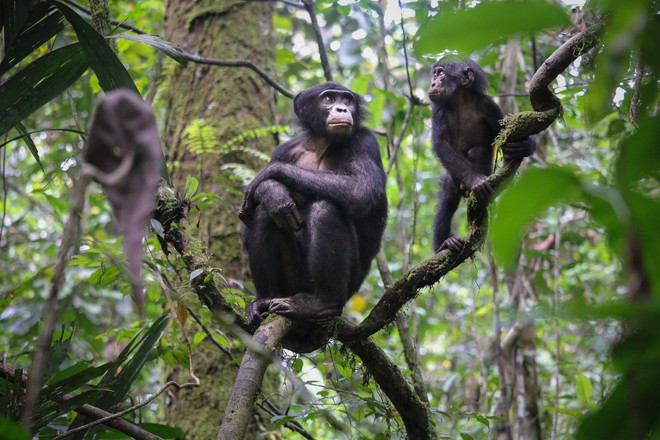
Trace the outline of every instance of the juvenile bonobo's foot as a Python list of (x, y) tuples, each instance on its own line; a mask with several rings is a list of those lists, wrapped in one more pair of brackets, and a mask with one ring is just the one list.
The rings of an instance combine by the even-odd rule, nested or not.
[(436, 251), (436, 254), (446, 249), (448, 249), (455, 253), (460, 253), (465, 245), (465, 241), (463, 238), (456, 236), (452, 236), (447, 238)]

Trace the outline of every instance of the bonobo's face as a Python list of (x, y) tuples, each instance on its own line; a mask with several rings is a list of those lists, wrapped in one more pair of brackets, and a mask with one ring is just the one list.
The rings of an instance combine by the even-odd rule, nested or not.
[(456, 91), (459, 83), (459, 79), (454, 77), (453, 70), (451, 65), (436, 65), (433, 67), (432, 72), (431, 85), (428, 91), (429, 99), (434, 102), (439, 102), (451, 98)]
[(356, 100), (353, 93), (346, 90), (329, 89), (321, 92), (319, 105), (323, 115), (326, 115), (325, 125), (328, 133), (334, 135), (351, 135), (354, 121), (353, 116), (356, 110)]

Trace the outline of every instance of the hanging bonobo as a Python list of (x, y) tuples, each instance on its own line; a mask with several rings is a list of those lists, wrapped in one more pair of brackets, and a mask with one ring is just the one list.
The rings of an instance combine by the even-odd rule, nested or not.
[[(387, 219), (386, 179), (377, 142), (373, 133), (362, 125), (365, 110), (360, 96), (340, 84), (327, 82), (299, 93), (294, 100), (294, 111), (304, 133), (278, 147), (269, 163), (246, 188), (239, 216), (245, 225), (244, 242), (256, 291), (256, 299), (247, 309), (247, 320), (254, 329), (262, 320), (262, 313), (274, 313), (297, 319), (338, 316), (349, 299), (360, 287), (380, 246)], [(309, 326), (299, 325), (284, 342), (286, 347), (302, 352), (314, 350), (322, 341), (316, 340)]]
[[(434, 225), (434, 252), (447, 249), (460, 253), (464, 245), (464, 239), (451, 234), (451, 222), (462, 196), (467, 197), (472, 191), (481, 203), (486, 203), (494, 191), (486, 180), (492, 172), (493, 162), (493, 143), (501, 128), (499, 122), (503, 117), (502, 111), (490, 96), (486, 95), (487, 83), (485, 73), (474, 61), (467, 59), (449, 59), (440, 61), (433, 65), (431, 83), (428, 94), (432, 104), (432, 139), (433, 151), (446, 169), (446, 174), (441, 177), (439, 198)], [(507, 142), (503, 148), (504, 160), (520, 159), (534, 153), (536, 145), (532, 139), (528, 138), (518, 142)]]

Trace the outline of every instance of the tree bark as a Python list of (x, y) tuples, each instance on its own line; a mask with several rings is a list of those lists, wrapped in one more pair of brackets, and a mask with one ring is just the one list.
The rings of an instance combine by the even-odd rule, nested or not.
[[(220, 168), (227, 162), (249, 162), (245, 157), (224, 157), (218, 154), (196, 154), (186, 149), (184, 131), (194, 119), (199, 119), (218, 128), (217, 139), (218, 146), (244, 131), (274, 124), (274, 92), (255, 74), (247, 69), (210, 66), (190, 63), (187, 67), (176, 67), (169, 76), (164, 91), (167, 109), (164, 133), (167, 163), (170, 168), (175, 189), (182, 192), (188, 175), (199, 180), (199, 191), (217, 194), (220, 198), (194, 219), (198, 222), (187, 229), (210, 251), (211, 266), (222, 269), (223, 279), (248, 279), (241, 254), (240, 228), (236, 213), (242, 191), (242, 184)], [(265, 2), (220, 1), (206, 0), (191, 2), (183, 0), (171, 0), (166, 3), (165, 38), (190, 53), (212, 58), (249, 59), (267, 72), (274, 71), (274, 50), (271, 38), (264, 38), (272, 29), (272, 4)], [(207, 350), (200, 346), (194, 355), (195, 371), (201, 380), (201, 386), (197, 389), (176, 391), (164, 412), (167, 422), (186, 431), (188, 439), (210, 439), (216, 437), (237, 371), (230, 359), (218, 350)], [(275, 147), (275, 138), (250, 141), (249, 147), (268, 152)]]

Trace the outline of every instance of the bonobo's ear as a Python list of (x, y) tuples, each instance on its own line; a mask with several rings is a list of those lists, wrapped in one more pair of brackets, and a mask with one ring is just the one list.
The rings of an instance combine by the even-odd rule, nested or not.
[(294, 112), (299, 119), (301, 116), (300, 111), (301, 113), (301, 103), (303, 92), (300, 92), (295, 96), (294, 101)]
[(461, 83), (465, 88), (469, 88), (473, 85), (475, 78), (475, 74), (472, 68), (471, 67), (467, 67), (463, 69), (463, 74), (461, 78)]

